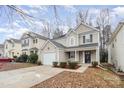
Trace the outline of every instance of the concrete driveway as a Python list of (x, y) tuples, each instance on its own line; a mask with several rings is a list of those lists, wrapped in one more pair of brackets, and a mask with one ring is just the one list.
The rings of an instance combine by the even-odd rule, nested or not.
[(88, 66), (89, 65), (84, 65), (86, 66), (83, 66), (80, 68), (76, 70), (70, 70), (58, 68), (54, 68), (50, 66), (39, 66), (33, 67), (23, 68), (15, 70), (7, 71), (0, 72), (0, 88), (28, 88), (43, 81), (48, 79), (49, 78), (50, 78), (63, 71), (69, 71), (80, 72), (84, 72)]

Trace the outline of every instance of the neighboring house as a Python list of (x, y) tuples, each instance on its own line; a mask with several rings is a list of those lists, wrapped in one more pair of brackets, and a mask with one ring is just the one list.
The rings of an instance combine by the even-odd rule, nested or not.
[(121, 70), (124, 71), (124, 55), (123, 57), (124, 49), (124, 22), (120, 22), (113, 33), (111, 38), (108, 44), (108, 62), (114, 65), (115, 65), (115, 66), (117, 70)]
[(41, 50), (41, 48), (47, 39), (47, 38), (43, 36), (33, 32), (27, 32), (23, 34), (21, 38), (22, 52), (24, 54), (31, 55), (29, 54), (34, 53), (38, 54), (38, 61), (42, 61), (41, 58), (41, 54), (40, 56)]
[(3, 57), (4, 51), (4, 45), (2, 44), (0, 44), (0, 58)]
[(14, 58), (13, 57), (13, 56), (17, 56), (17, 57), (21, 55), (21, 40), (16, 39), (12, 38), (11, 39), (5, 40), (4, 45), (4, 57)]
[(98, 61), (99, 63), (99, 48), (100, 44), (99, 37), (99, 30), (86, 24), (82, 23), (81, 24), (77, 26), (74, 30), (70, 30), (67, 34), (55, 39), (49, 40), (46, 41), (42, 48), (41, 58), (43, 63), (44, 64), (48, 65), (52, 65), (52, 62), (55, 61), (61, 62), (66, 61), (79, 61), (81, 63), (91, 63), (93, 61)]

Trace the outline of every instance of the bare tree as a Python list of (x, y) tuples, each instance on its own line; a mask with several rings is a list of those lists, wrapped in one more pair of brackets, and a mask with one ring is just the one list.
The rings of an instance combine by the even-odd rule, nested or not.
[(96, 23), (100, 30), (100, 37), (101, 41), (100, 39), (101, 43), (101, 49), (105, 49), (107, 41), (109, 40), (110, 36), (109, 34), (111, 34), (110, 28), (111, 28), (110, 20), (109, 11), (108, 9), (102, 9), (101, 11), (100, 9), (100, 13), (98, 17), (97, 15)]
[(55, 28), (52, 30), (54, 30), (53, 33), (53, 38), (58, 37), (62, 35), (63, 35), (63, 30), (59, 27), (64, 24), (63, 23), (63, 22), (60, 18), (58, 12), (59, 7), (55, 5), (53, 6), (52, 6), (54, 11), (55, 21), (55, 25), (54, 23)]
[(52, 31), (51, 30), (51, 26), (49, 22), (44, 22), (43, 25), (42, 29), (43, 28), (42, 32), (43, 34), (44, 35), (49, 38), (51, 38)]
[(90, 23), (86, 21), (88, 21), (89, 11), (89, 9), (85, 10), (83, 10), (79, 11), (77, 15), (76, 22), (77, 25), (81, 23), (82, 22), (86, 23), (86, 24)]
[(107, 51), (107, 47), (106, 46), (108, 45), (106, 45), (110, 38), (111, 34), (111, 26), (110, 21), (109, 10), (107, 9), (103, 9), (99, 11), (101, 12), (100, 13), (96, 20), (97, 25), (100, 30), (100, 46), (101, 44), (100, 49), (100, 59), (103, 63), (103, 61), (106, 62), (107, 62), (107, 55), (108, 55)]

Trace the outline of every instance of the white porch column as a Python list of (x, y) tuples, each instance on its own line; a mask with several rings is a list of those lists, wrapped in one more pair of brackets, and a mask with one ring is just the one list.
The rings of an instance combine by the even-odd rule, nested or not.
[(85, 63), (85, 55), (84, 51), (82, 52), (83, 56), (83, 63)]
[(76, 51), (75, 49), (75, 62), (77, 60), (77, 56)]
[(100, 57), (99, 53), (99, 49), (100, 48), (96, 49), (96, 62), (97, 60), (99, 64), (100, 62)]
[(57, 61), (60, 62), (59, 57), (59, 48), (57, 51)]

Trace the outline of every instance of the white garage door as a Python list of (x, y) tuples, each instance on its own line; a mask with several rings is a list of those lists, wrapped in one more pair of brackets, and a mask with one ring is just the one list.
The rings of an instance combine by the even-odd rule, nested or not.
[(55, 61), (55, 53), (47, 53), (43, 55), (43, 64), (48, 65), (52, 65), (52, 62)]

